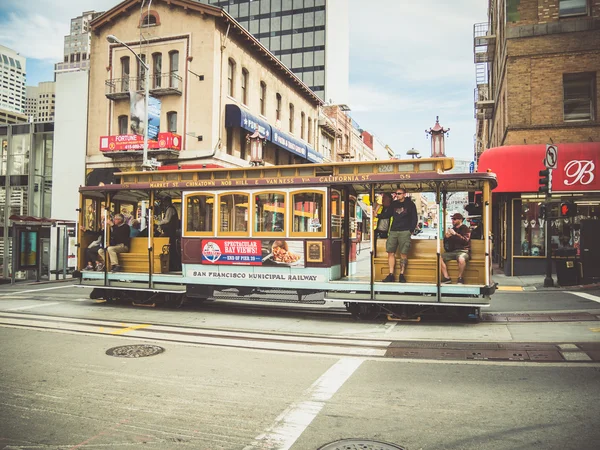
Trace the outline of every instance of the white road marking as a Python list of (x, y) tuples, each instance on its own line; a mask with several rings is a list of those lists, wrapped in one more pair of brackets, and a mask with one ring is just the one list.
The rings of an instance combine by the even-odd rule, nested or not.
[(51, 303), (43, 303), (27, 306), (20, 307), (8, 309), (3, 311), (18, 311), (30, 309), (47, 306), (56, 305), (61, 304), (58, 302), (55, 302)]
[(355, 358), (343, 358), (336, 363), (315, 382), (305, 393), (306, 399), (295, 402), (279, 415), (271, 427), (263, 434), (257, 436), (253, 442), (243, 450), (266, 449), (288, 450), (292, 446), (319, 413), (326, 403), (350, 377), (362, 363), (365, 359)]
[(392, 321), (394, 322), (388, 322), (386, 325), (386, 330), (384, 333), (384, 334), (388, 334), (395, 328), (398, 323), (397, 321)]
[(64, 286), (58, 286), (47, 288), (38, 289), (22, 290), (15, 291), (6, 293), (0, 294), (0, 296), (19, 295), (24, 293), (39, 292), (49, 290), (63, 289), (65, 288), (74, 287), (71, 285), (66, 285)]
[(576, 292), (568, 291), (567, 293), (571, 294), (590, 300), (600, 303), (600, 297), (591, 294), (580, 292)]

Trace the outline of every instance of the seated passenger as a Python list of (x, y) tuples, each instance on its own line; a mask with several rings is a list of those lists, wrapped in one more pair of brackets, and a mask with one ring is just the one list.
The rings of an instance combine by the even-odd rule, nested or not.
[(130, 238), (137, 237), (140, 235), (140, 230), (141, 224), (139, 220), (135, 219), (133, 219), (130, 223)]
[(92, 242), (87, 247), (84, 252), (87, 265), (84, 270), (89, 270), (87, 271), (95, 270), (95, 266), (99, 261), (99, 250), (103, 247), (104, 231), (100, 230), (99, 236)]
[[(116, 214), (113, 221), (108, 222), (109, 226), (111, 226), (110, 245), (106, 250), (108, 252), (111, 264), (111, 272), (118, 272), (122, 270), (118, 260), (118, 253), (124, 253), (129, 251), (130, 241), (130, 226), (124, 223), (124, 218), (122, 214)], [(96, 270), (100, 271), (104, 270), (105, 260), (105, 251), (101, 248), (98, 253), (102, 261), (98, 263)]]
[(446, 262), (453, 260), (458, 261), (458, 277), (457, 284), (464, 284), (463, 274), (466, 267), (466, 263), (470, 258), (470, 249), (471, 245), (470, 230), (467, 226), (462, 224), (464, 218), (460, 213), (456, 213), (451, 217), (453, 227), (446, 231), (444, 239), (444, 247), (445, 251), (442, 255), (440, 262), (441, 269), (443, 277), (441, 282), (445, 284), (452, 283), (447, 270)]

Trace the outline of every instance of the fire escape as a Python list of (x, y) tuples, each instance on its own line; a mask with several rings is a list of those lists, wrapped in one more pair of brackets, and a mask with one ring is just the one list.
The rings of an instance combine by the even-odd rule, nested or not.
[(496, 45), (496, 36), (490, 32), (488, 23), (479, 23), (474, 25), (474, 62), (476, 66), (476, 87), (474, 91), (474, 105), (476, 124), (476, 143), (475, 156), (477, 161), (487, 142), (485, 136), (489, 123), (493, 116), (495, 105), (494, 94), (490, 85), (489, 75), (491, 70), (490, 65), (494, 60)]

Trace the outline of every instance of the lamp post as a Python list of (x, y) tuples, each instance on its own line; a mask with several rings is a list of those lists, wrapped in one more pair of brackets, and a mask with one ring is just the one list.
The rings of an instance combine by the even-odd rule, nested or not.
[(110, 43), (115, 44), (121, 44), (134, 54), (140, 64), (144, 68), (145, 74), (145, 124), (144, 129), (143, 156), (142, 169), (146, 170), (154, 168), (148, 160), (148, 145), (149, 107), (149, 85), (150, 81), (149, 77), (150, 73), (150, 66), (144, 61), (141, 58), (131, 47), (113, 35), (108, 35), (106, 40)]

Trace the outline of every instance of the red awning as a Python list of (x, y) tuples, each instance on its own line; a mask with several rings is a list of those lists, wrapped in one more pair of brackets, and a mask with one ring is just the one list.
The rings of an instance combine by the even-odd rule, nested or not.
[[(489, 170), (497, 175), (498, 185), (494, 192), (510, 192), (531, 193), (538, 192), (539, 184), (539, 171), (545, 169), (544, 162), (546, 147), (544, 143), (534, 145), (516, 145), (492, 148), (484, 151), (480, 157), (478, 165), (478, 172), (485, 172)], [(566, 193), (600, 191), (600, 142), (575, 143), (555, 144), (558, 149), (558, 167), (552, 172), (552, 191)]]

